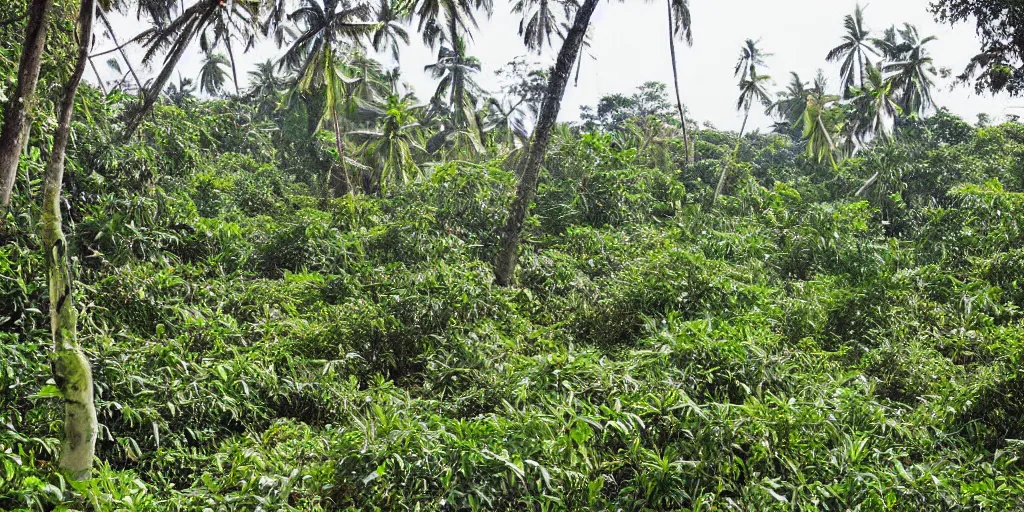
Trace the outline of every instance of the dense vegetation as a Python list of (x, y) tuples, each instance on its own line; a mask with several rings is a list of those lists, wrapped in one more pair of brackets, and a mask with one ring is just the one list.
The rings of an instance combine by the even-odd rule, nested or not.
[[(0, 216), (0, 510), (1019, 510), (1024, 508), (1024, 325), (1024, 124), (972, 125), (932, 105), (928, 40), (908, 25), (871, 39), (859, 10), (847, 18), (845, 41), (828, 56), (845, 63), (835, 96), (822, 75), (810, 87), (795, 76), (787, 91), (769, 97), (765, 53), (748, 40), (737, 66), (741, 112), (763, 102), (779, 120), (775, 133), (730, 133), (683, 123), (665, 85), (650, 83), (633, 93), (609, 96), (584, 112), (582, 124), (554, 126), (530, 217), (526, 217), (513, 286), (495, 284), (495, 267), (531, 140), (527, 128), (545, 100), (549, 71), (514, 62), (505, 69), (508, 87), (493, 99), (472, 84), (478, 65), (459, 38), (448, 39), (432, 69), (442, 85), (426, 107), (402, 91), (398, 77), (358, 51), (330, 64), (330, 43), (304, 50), (292, 40), (294, 68), (268, 63), (253, 72), (250, 91), (197, 99), (188, 80), (157, 91), (151, 114), (139, 116), (131, 76), (105, 90), (82, 85), (75, 98), (61, 208), (72, 270), (79, 342), (92, 368), (99, 429), (93, 478), (75, 480), (56, 467), (65, 419), (61, 384), (51, 376), (47, 235), (40, 227), (54, 130), (72, 40), (66, 27), (80, 5), (56, 2), (49, 48), (10, 206)], [(0, 97), (12, 91), (23, 34), (18, 4), (0, 29)], [(358, 33), (357, 13), (332, 8), (304, 11), (303, 29), (336, 22)], [(197, 81), (206, 92), (228, 84), (225, 60), (212, 58)], [(542, 22), (524, 35), (535, 47), (550, 43)]]

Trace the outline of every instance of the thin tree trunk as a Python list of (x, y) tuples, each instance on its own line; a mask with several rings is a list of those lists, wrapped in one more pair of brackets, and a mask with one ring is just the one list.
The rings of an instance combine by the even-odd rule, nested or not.
[(742, 143), (746, 125), (748, 121), (750, 110), (747, 108), (737, 143), (732, 156), (723, 167), (722, 171), (719, 178), (713, 199), (712, 204), (716, 204), (719, 197), (723, 194), (728, 172), (734, 162), (738, 156), (738, 152)]
[[(203, 27), (219, 6), (215, 1), (208, 4), (196, 4), (188, 9), (206, 9), (198, 22), (186, 24), (174, 46), (160, 73), (157, 77), (143, 93), (143, 102), (132, 115), (125, 127), (122, 138), (126, 140), (132, 136), (141, 124), (146, 115), (150, 113), (166, 84), (181, 58), (189, 46), (189, 42), (194, 35), (193, 30), (197, 27)], [(189, 12), (181, 15), (188, 16)]]
[(89, 64), (96, 77), (98, 86), (105, 97), (107, 94), (107, 90), (104, 83), (102, 78), (91, 57), (89, 60)]
[(502, 286), (508, 286), (511, 282), (517, 264), (519, 237), (530, 206), (536, 193), (540, 170), (543, 163), (550, 140), (552, 130), (557, 120), (561, 102), (574, 63), (581, 49), (588, 25), (599, 0), (585, 0), (576, 14), (573, 26), (568, 33), (559, 52), (554, 70), (550, 77), (548, 86), (527, 158), (516, 192), (516, 197), (511, 207), (507, 223), (502, 234), (501, 246), (496, 261), (495, 270), (496, 282)]
[(84, 480), (89, 478), (93, 460), (98, 427), (93, 399), (93, 383), (90, 365), (80, 349), (77, 338), (77, 315), (72, 296), (72, 281), (65, 237), (62, 228), (60, 200), (66, 150), (77, 90), (85, 70), (92, 30), (95, 0), (82, 0), (78, 20), (78, 55), (74, 70), (65, 86), (52, 148), (45, 171), (43, 208), (41, 225), (49, 282), (51, 329), (54, 347), (51, 365), (54, 378), (64, 397), (65, 411), (64, 432), (59, 465), (72, 479)]
[(336, 147), (338, 154), (339, 162), (341, 171), (340, 182), (342, 189), (334, 191), (336, 196), (341, 195), (350, 194), (353, 190), (349, 175), (343, 141), (343, 135), (341, 131), (338, 115), (335, 108), (332, 112), (332, 122), (335, 135)]
[(669, 43), (672, 63), (675, 93), (682, 131), (684, 146), (684, 153), (685, 161), (688, 165), (693, 164), (693, 159), (690, 149), (690, 144), (686, 124), (685, 115), (681, 99), (677, 65), (674, 34), (673, 31), (673, 23), (672, 0), (667, 0), (668, 11)]
[(230, 40), (230, 36), (225, 37), (225, 42), (230, 61), (231, 68), (234, 87), (236, 92), (236, 96), (240, 96), (240, 92), (238, 80), (236, 64)]
[(54, 0), (32, 0), (29, 10), (24, 42), (20, 59), (17, 85), (4, 114), (3, 126), (0, 130), (0, 206), (10, 205), (10, 198), (17, 174), (21, 146), (26, 133), (28, 113), (33, 104), (40, 71), (41, 61), (45, 46), (48, 21)]

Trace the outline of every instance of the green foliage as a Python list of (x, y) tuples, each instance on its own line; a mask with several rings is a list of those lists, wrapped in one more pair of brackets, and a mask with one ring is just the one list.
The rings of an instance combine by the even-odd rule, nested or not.
[[(737, 136), (708, 129), (696, 133), (694, 165), (684, 165), (677, 133), (661, 120), (657, 102), (612, 107), (603, 130), (559, 129), (525, 235), (518, 288), (496, 287), (490, 267), (516, 182), (512, 157), (496, 146), (481, 154), (457, 148), (439, 162), (410, 150), (419, 171), (404, 184), (396, 173), (379, 193), (329, 199), (317, 196), (323, 148), (313, 135), (324, 105), (297, 95), (285, 110), (272, 109), (273, 83), (255, 109), (239, 99), (160, 104), (138, 140), (112, 145), (128, 95), (82, 92), (67, 184), (69, 229), (83, 346), (94, 366), (100, 433), (96, 479), (70, 484), (53, 468), (62, 402), (48, 376), (46, 288), (35, 230), (37, 181), (21, 180), (14, 205), (0, 222), (0, 510), (904, 510), (1021, 509), (1022, 353), (1024, 172), (1019, 124), (974, 128), (946, 113), (900, 125), (891, 142), (870, 147), (833, 169), (786, 134), (746, 136), (729, 177), (730, 197), (707, 207), (723, 161), (732, 160)], [(375, 118), (412, 150), (423, 134), (396, 119)], [(23, 167), (38, 177), (39, 152), (28, 154)], [(863, 197), (851, 197), (876, 172), (878, 184)]]

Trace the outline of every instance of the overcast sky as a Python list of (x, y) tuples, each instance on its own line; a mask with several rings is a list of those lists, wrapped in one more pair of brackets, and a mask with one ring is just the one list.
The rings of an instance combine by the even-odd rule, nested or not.
[[(812, 80), (818, 68), (824, 68), (834, 88), (838, 83), (838, 66), (824, 62), (827, 51), (841, 42), (843, 17), (854, 10), (856, 0), (691, 0), (694, 46), (677, 45), (683, 101), (696, 121), (707, 121), (719, 128), (738, 130), (743, 119), (735, 110), (737, 91), (733, 69), (744, 39), (761, 39), (761, 47), (774, 55), (768, 59), (768, 73), (776, 79), (774, 90), (784, 90), (790, 71), (797, 71), (806, 82)], [(592, 25), (593, 44), (585, 58), (579, 86), (567, 89), (561, 120), (578, 120), (579, 105), (593, 105), (603, 94), (629, 93), (647, 80), (672, 84), (665, 6), (660, 0), (654, 3), (628, 0), (599, 4)], [(876, 36), (887, 26), (909, 22), (917, 25), (922, 36), (935, 35), (939, 40), (927, 45), (937, 67), (949, 67), (957, 75), (980, 46), (971, 25), (952, 27), (936, 24), (927, 10), (929, 0), (879, 0), (866, 4), (865, 22)], [(510, 60), (527, 53), (517, 33), (519, 16), (509, 13), (512, 1), (496, 0), (492, 19), (482, 22), (471, 43), (470, 52), (484, 63), (477, 81), (487, 89), (497, 90), (494, 72)], [(1015, 109), (1024, 99), (1012, 100), (1005, 96), (975, 95), (971, 87), (953, 86), (950, 80), (938, 79), (936, 102), (973, 123), (982, 111), (998, 118), (1015, 113), (1024, 113)], [(420, 38), (413, 36), (413, 45), (402, 50), (401, 63), (404, 79), (412, 85), (421, 99), (431, 96), (436, 84), (422, 67), (434, 61), (437, 53), (417, 43)], [(281, 53), (271, 44), (266, 42), (240, 59), (243, 68)], [(196, 77), (200, 59), (196, 51), (186, 57), (179, 67), (183, 77)], [(122, 20), (116, 24), (120, 40), (128, 39), (139, 27), (135, 21)], [(759, 111), (751, 114), (750, 127), (767, 129), (772, 121)], [(545, 65), (553, 64), (555, 51), (529, 57)], [(152, 77), (159, 70), (154, 68), (142, 74)], [(111, 43), (101, 43), (97, 49), (111, 47)]]

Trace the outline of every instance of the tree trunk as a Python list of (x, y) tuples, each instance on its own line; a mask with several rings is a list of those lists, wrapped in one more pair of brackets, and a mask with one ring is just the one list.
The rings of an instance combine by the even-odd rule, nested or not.
[(34, 99), (40, 71), (41, 61), (45, 46), (48, 21), (54, 0), (32, 0), (29, 10), (24, 42), (20, 59), (17, 85), (4, 114), (3, 126), (0, 130), (0, 206), (10, 205), (10, 198), (17, 174), (22, 142), (27, 135), (27, 118)]
[(237, 69), (232, 47), (230, 40), (230, 35), (225, 37), (225, 43), (227, 51), (229, 56), (232, 75), (236, 96), (240, 96), (240, 90), (238, 80)]
[(80, 349), (77, 338), (77, 315), (72, 294), (72, 281), (65, 237), (62, 228), (60, 200), (66, 150), (77, 89), (84, 73), (91, 39), (95, 0), (82, 0), (78, 20), (78, 53), (74, 71), (65, 86), (51, 152), (45, 169), (43, 209), (41, 219), (41, 229), (49, 282), (51, 329), (54, 347), (51, 364), (54, 379), (63, 394), (65, 409), (64, 434), (59, 465), (73, 480), (89, 479), (93, 460), (98, 427), (93, 399), (93, 384), (90, 365)]
[(335, 196), (350, 194), (353, 190), (349, 175), (344, 148), (343, 137), (337, 112), (333, 109), (332, 114), (332, 123), (335, 134), (336, 148), (338, 155), (340, 167), (340, 180), (336, 181), (342, 188), (334, 190)]
[(719, 178), (713, 199), (712, 204), (715, 204), (721, 195), (723, 194), (728, 172), (736, 158), (738, 157), (738, 152), (741, 146), (745, 129), (749, 116), (750, 110), (747, 108), (737, 143), (732, 156), (723, 167), (722, 171)]
[(678, 73), (673, 26), (672, 0), (667, 0), (668, 11), (669, 43), (672, 63), (675, 93), (682, 131), (684, 146), (684, 155), (686, 164), (692, 165), (694, 161), (691, 152), (683, 104), (681, 100)]
[(517, 262), (519, 238), (528, 210), (537, 190), (537, 184), (541, 167), (550, 141), (551, 131), (557, 120), (561, 102), (574, 63), (581, 49), (591, 17), (599, 0), (586, 0), (576, 13), (573, 26), (568, 33), (559, 52), (554, 70), (551, 76), (522, 174), (516, 190), (516, 197), (511, 206), (508, 220), (503, 232), (500, 250), (496, 260), (495, 269), (496, 282), (502, 286), (510, 286)]
[(108, 19), (102, 9), (98, 13), (98, 17), (104, 24), (111, 37), (111, 39), (117, 47), (119, 52), (135, 82), (138, 89), (141, 91), (143, 88), (142, 84), (126, 54), (123, 48), (120, 44), (112, 27)]
[(106, 87), (101, 76), (92, 59), (89, 59), (89, 64), (96, 77), (98, 86), (105, 97), (108, 93)]
[[(143, 102), (132, 115), (125, 127), (122, 138), (126, 140), (132, 136), (141, 124), (145, 116), (151, 111), (181, 58), (189, 46), (189, 42), (195, 34), (194, 30), (198, 27), (204, 27), (219, 5), (216, 1), (208, 4), (197, 4), (189, 8), (189, 11), (206, 9), (198, 22), (187, 23), (172, 47), (171, 53), (165, 61), (164, 65), (156, 79), (150, 84), (149, 88), (143, 91)], [(191, 16), (187, 10), (182, 16)]]

